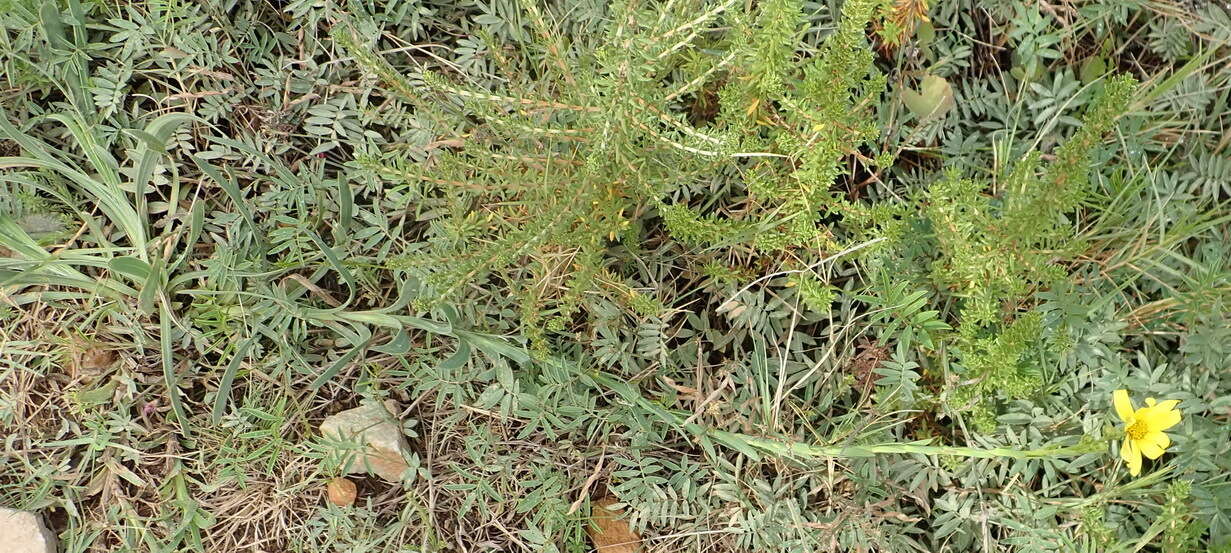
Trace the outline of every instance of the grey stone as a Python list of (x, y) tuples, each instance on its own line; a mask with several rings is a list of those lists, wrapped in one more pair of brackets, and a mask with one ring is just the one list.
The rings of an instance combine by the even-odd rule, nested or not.
[(34, 512), (16, 510), (0, 507), (0, 548), (6, 553), (56, 553), (57, 541), (55, 534), (44, 525), (41, 516)]
[(347, 452), (350, 458), (345, 474), (372, 474), (391, 482), (400, 482), (402, 473), (408, 468), (403, 456), (410, 451), (399, 424), (385, 407), (375, 404), (366, 404), (331, 416), (320, 425), (321, 434), (331, 440), (359, 444), (363, 447), (362, 451)]

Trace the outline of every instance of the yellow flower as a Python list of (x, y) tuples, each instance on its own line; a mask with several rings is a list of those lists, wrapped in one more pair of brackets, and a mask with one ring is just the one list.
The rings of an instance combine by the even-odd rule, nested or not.
[(1170, 438), (1163, 432), (1181, 422), (1181, 412), (1175, 408), (1180, 400), (1167, 400), (1160, 403), (1153, 398), (1146, 398), (1146, 406), (1134, 410), (1132, 403), (1126, 390), (1114, 390), (1113, 397), (1114, 407), (1119, 417), (1125, 424), (1125, 434), (1120, 452), (1121, 457), (1129, 467), (1131, 475), (1136, 476), (1140, 473), (1142, 465), (1142, 455), (1151, 459), (1158, 459), (1170, 444)]

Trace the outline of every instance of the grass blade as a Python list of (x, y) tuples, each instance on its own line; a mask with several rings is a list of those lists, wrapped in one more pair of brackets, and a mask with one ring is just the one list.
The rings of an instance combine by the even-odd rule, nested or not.
[(232, 357), (223, 373), (211, 412), (211, 419), (214, 424), (218, 424), (226, 408), (236, 374), (241, 364), (256, 341), (256, 337), (251, 337), (240, 344)]
[(183, 435), (190, 440), (193, 436), (190, 427), (190, 423), (183, 405), (178, 386), (179, 380), (174, 368), (173, 351), (171, 333), (171, 313), (165, 296), (161, 296), (159, 321), (160, 335), (159, 339), (164, 382), (167, 389), (168, 400)]

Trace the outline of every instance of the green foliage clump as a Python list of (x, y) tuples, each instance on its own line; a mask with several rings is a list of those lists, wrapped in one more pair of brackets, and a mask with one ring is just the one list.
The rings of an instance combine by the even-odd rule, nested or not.
[(1077, 228), (1070, 216), (1089, 195), (1089, 164), (1092, 153), (1129, 103), (1134, 86), (1131, 77), (1119, 77), (1108, 82), (1100, 98), (1087, 113), (1078, 132), (1057, 148), (1054, 160), (1039, 174), (1040, 154), (1032, 152), (1019, 161), (998, 187), (1002, 191), (999, 198), (986, 195), (987, 183), (960, 177), (951, 170), (929, 189), (924, 211), (934, 232), (941, 256), (933, 263), (932, 276), (937, 285), (953, 290), (954, 295), (966, 301), (962, 307), (963, 323), (976, 325), (996, 322), (1003, 304), (1014, 305), (1033, 287), (1049, 284), (1065, 277), (1065, 271), (1054, 263), (1065, 259), (1064, 253), (1074, 241)]
[(957, 372), (959, 379), (950, 404), (956, 407), (976, 409), (975, 421), (982, 432), (993, 432), (996, 425), (992, 412), (987, 403), (997, 399), (1026, 399), (1043, 384), (1038, 366), (1032, 366), (1027, 355), (1030, 347), (1038, 343), (1042, 332), (1042, 315), (1038, 312), (1032, 312), (1021, 316), (1004, 327), (1002, 331), (990, 336), (979, 336), (968, 330), (975, 326), (963, 324), (961, 338), (956, 342), (957, 358), (964, 369)]
[[(546, 303), (559, 303), (562, 317), (575, 310), (578, 295), (593, 290), (593, 276), (600, 271), (603, 251), (630, 238), (630, 218), (664, 187), (669, 178), (683, 178), (707, 159), (702, 148), (714, 140), (663, 111), (664, 98), (672, 93), (663, 87), (663, 77), (691, 47), (690, 39), (710, 17), (668, 30), (660, 21), (645, 28), (613, 26), (607, 37), (609, 44), (576, 55), (586, 62), (580, 67), (556, 42), (542, 15), (530, 6), (527, 13), (537, 32), (531, 47), (548, 52), (536, 80), (526, 79), (515, 66), (497, 67), (510, 77), (503, 90), (490, 91), (455, 81), (433, 69), (422, 70), (409, 77), (400, 74), (345, 25), (336, 27), (333, 37), (386, 86), (390, 96), (414, 111), (436, 137), (409, 152), (364, 156), (355, 165), (382, 180), (408, 184), (406, 200), (438, 203), (455, 218), (441, 221), (434, 231), (441, 245), (427, 261), (401, 268), (421, 270), (436, 302), (452, 298), (461, 288), (527, 257), (563, 256), (582, 269), (563, 289), (563, 297), (555, 293), (522, 295), (538, 310)], [(661, 64), (642, 63), (643, 57), (661, 59)], [(641, 13), (629, 7), (628, 17)]]
[[(858, 216), (859, 210), (831, 190), (841, 174), (842, 161), (857, 153), (879, 134), (872, 115), (875, 100), (885, 91), (885, 77), (873, 66), (873, 55), (867, 44), (864, 32), (880, 2), (862, 1), (845, 2), (839, 15), (837, 29), (812, 52), (801, 54), (791, 47), (801, 28), (801, 3), (787, 1), (764, 3), (755, 17), (736, 17), (731, 32), (730, 56), (735, 59), (718, 94), (721, 109), (713, 127), (725, 137), (724, 150), (749, 160), (740, 165), (750, 206), (738, 219), (717, 219), (678, 204), (662, 206), (667, 226), (672, 233), (694, 242), (721, 244), (745, 241), (765, 252), (797, 248), (837, 251), (836, 230), (820, 222), (824, 216)], [(750, 225), (759, 231), (748, 237)]]
[(792, 276), (791, 284), (797, 288), (797, 292), (802, 302), (809, 310), (819, 313), (828, 313), (831, 309), (833, 303), (838, 297), (838, 290), (833, 286), (825, 283), (814, 276), (806, 273), (797, 273)]
[[(847, 1), (838, 19), (839, 27), (812, 52), (797, 51), (803, 16), (801, 2), (782, 1), (759, 5), (750, 12), (730, 2), (705, 9), (698, 18), (677, 21), (656, 17), (633, 4), (612, 6), (615, 23), (605, 32), (604, 45), (566, 54), (535, 7), (525, 12), (537, 34), (532, 47), (544, 53), (531, 81), (512, 65), (497, 67), (508, 79), (495, 91), (461, 83), (432, 68), (402, 75), (346, 25), (335, 28), (335, 39), (435, 136), (407, 153), (365, 154), (354, 165), (379, 179), (407, 185), (406, 200), (436, 203), (453, 217), (434, 224), (438, 247), (397, 267), (421, 274), (433, 301), (448, 301), (464, 287), (499, 274), (510, 284), (518, 279), (506, 269), (524, 259), (564, 256), (580, 274), (553, 291), (538, 289), (516, 295), (529, 304), (521, 310), (527, 327), (551, 320), (558, 330), (580, 307), (576, 299), (588, 292), (619, 295), (611, 289), (596, 290), (594, 279), (610, 249), (630, 239), (631, 218), (653, 207), (673, 238), (685, 244), (728, 247), (748, 243), (764, 253), (791, 249), (838, 250), (837, 231), (819, 222), (823, 216), (846, 214), (859, 231), (869, 223), (868, 212), (831, 192), (843, 162), (878, 134), (870, 114), (885, 86), (863, 34), (879, 2)], [(747, 209), (737, 218), (703, 215), (686, 202), (665, 200), (692, 196), (681, 183), (732, 170), (746, 176)], [(716, 94), (720, 108), (714, 120), (694, 123), (671, 112), (685, 96)], [(722, 32), (707, 30), (722, 23), (728, 28)], [(706, 53), (725, 50), (721, 58)], [(552, 270), (535, 278), (551, 278)]]

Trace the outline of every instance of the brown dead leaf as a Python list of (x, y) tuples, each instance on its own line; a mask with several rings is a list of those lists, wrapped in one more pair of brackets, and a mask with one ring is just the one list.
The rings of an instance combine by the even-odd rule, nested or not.
[(673, 379), (664, 376), (662, 379), (665, 383), (679, 393), (691, 396), (699, 396), (700, 392), (695, 388), (678, 384)]
[(640, 535), (632, 531), (627, 522), (619, 518), (619, 511), (608, 508), (619, 501), (615, 497), (608, 496), (593, 502), (591, 506), (591, 524), (587, 526), (587, 533), (599, 553), (638, 553), (642, 552)]
[(116, 351), (105, 348), (103, 344), (87, 339), (72, 339), (66, 346), (66, 367), (71, 378), (84, 378), (91, 381), (101, 375), (113, 366), (119, 358)]
[(100, 370), (108, 368), (115, 362), (117, 356), (114, 351), (94, 347), (86, 350), (82, 353), (80, 365), (82, 369), (89, 370)]

